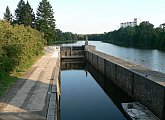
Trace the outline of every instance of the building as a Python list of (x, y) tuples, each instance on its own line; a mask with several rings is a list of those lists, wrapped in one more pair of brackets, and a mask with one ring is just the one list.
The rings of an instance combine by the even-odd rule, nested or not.
[(165, 29), (165, 23), (161, 24), (160, 23), (160, 28), (161, 28)]
[(140, 24), (141, 20), (139, 18), (135, 18), (133, 22), (125, 22), (120, 24), (120, 27), (124, 28), (127, 27), (133, 27)]

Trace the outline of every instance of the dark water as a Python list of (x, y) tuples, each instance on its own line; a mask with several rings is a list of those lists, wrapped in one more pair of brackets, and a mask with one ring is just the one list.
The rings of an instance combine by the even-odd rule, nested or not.
[[(141, 65), (150, 69), (164, 73), (165, 73), (165, 52), (164, 52), (157, 50), (142, 49), (138, 49), (132, 48), (122, 47), (115, 45), (107, 43), (106, 43), (99, 41), (89, 41), (90, 46), (91, 45), (95, 45), (96, 46), (96, 50), (112, 55), (130, 62)], [(84, 41), (80, 41), (78, 42), (71, 45), (84, 45), (85, 43)]]
[(61, 84), (60, 115), (60, 120), (124, 120), (128, 119), (126, 118), (122, 108), (121, 105), (122, 102), (128, 102), (133, 101), (118, 88), (109, 80), (107, 79), (93, 67), (92, 66), (91, 64), (87, 63), (62, 63), (61, 67)]

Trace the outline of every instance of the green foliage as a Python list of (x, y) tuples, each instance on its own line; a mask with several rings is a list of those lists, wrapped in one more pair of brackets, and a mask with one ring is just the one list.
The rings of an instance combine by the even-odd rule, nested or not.
[(22, 24), (23, 18), (24, 17), (23, 10), (25, 6), (25, 4), (24, 0), (20, 0), (17, 6), (17, 9), (15, 11), (15, 18), (14, 23), (18, 24)]
[(43, 0), (39, 3), (39, 7), (38, 7), (36, 15), (37, 15), (36, 18), (36, 24), (37, 30), (38, 30), (44, 33), (44, 37), (47, 41), (48, 46), (49, 45), (53, 43), (54, 40), (55, 42), (55, 20), (53, 15), (54, 13), (51, 5), (47, 0)]
[(22, 0), (20, 0), (17, 6), (17, 9), (15, 11), (15, 15), (16, 17), (14, 21), (14, 24), (20, 24), (18, 25), (22, 24), (26, 26), (30, 26), (34, 28), (35, 28), (35, 15), (32, 8), (31, 7), (28, 1), (27, 1), (26, 5), (25, 2)]
[(6, 10), (4, 14), (4, 19), (9, 22), (11, 23), (12, 21), (13, 16), (12, 15), (8, 6), (7, 6)]
[(35, 28), (35, 15), (32, 8), (31, 7), (28, 1), (27, 2), (24, 7), (23, 10), (23, 16), (24, 14), (22, 24), (24, 24), (26, 26), (30, 26), (34, 28)]
[[(162, 27), (154, 28), (154, 25), (148, 22), (142, 22), (139, 26), (131, 27), (121, 28), (117, 30), (107, 33), (101, 34), (97, 34), (89, 35), (88, 39), (89, 38), (91, 40), (100, 40), (114, 44), (122, 46), (130, 47), (150, 49), (156, 49), (165, 50), (165, 27)], [(163, 23), (162, 26), (164, 25)]]
[(7, 73), (3, 71), (0, 70), (0, 96), (3, 96), (5, 92), (8, 88), (10, 88), (11, 85), (16, 82), (18, 78), (13, 76), (11, 76)]
[(84, 40), (85, 40), (85, 35), (74, 34), (71, 32), (63, 32), (59, 29), (56, 29), (56, 40), (58, 40), (53, 43), (64, 43), (65, 40), (65, 43), (69, 43), (73, 41)]
[(30, 27), (25, 27), (22, 25), (18, 25), (12, 26), (8, 23), (4, 21), (0, 21), (0, 51), (1, 49), (0, 56), (0, 70), (7, 72), (13, 71), (20, 68), (22, 65), (28, 63), (29, 60), (36, 56), (40, 55), (43, 49), (45, 42), (45, 41), (43, 38), (43, 34), (42, 34), (36, 30), (35, 30)]
[(62, 44), (66, 44), (73, 43), (77, 42), (77, 40), (64, 40), (62, 41), (55, 41), (54, 45), (55, 44), (59, 44), (58, 45)]
[[(31, 65), (33, 59), (40, 55), (42, 52), (44, 45), (45, 41), (43, 38), (43, 34), (42, 34), (36, 30), (35, 30), (30, 27), (24, 27), (23, 25), (19, 26), (20, 25), (11, 26), (9, 22), (4, 21), (0, 20), (0, 96), (2, 96), (7, 89), (19, 78), (15, 77), (14, 76), (17, 75), (22, 75), (22, 71)], [(15, 75), (13, 76), (11, 74), (10, 76), (11, 73)]]

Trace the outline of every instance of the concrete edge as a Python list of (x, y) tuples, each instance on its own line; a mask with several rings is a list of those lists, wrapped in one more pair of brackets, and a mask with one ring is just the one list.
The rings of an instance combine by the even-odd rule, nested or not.
[[(161, 85), (159, 86), (164, 86), (165, 88), (165, 84), (163, 84), (163, 83), (156, 80), (156, 77), (141, 73), (133, 69), (130, 69), (132, 68), (128, 66), (131, 65), (133, 67), (137, 66), (146, 70), (153, 71), (151, 72), (156, 72), (158, 74), (164, 74), (164, 76), (161, 76), (161, 79), (164, 79), (165, 75), (165, 74), (157, 71), (152, 70), (143, 66), (138, 65), (134, 63), (127, 61), (124, 60), (117, 57), (115, 57), (111, 55), (98, 51), (94, 49), (88, 49), (87, 51), (92, 53), (93, 54), (101, 57), (106, 60), (111, 61), (112, 63), (122, 67), (130, 71), (135, 73), (136, 74), (146, 78), (147, 79), (152, 81), (156, 84)], [(121, 64), (120, 62), (124, 62), (125, 63), (130, 65), (125, 65), (127, 66)], [(114, 59), (118, 61), (116, 62), (112, 61), (113, 58)], [(108, 56), (112, 58), (112, 59), (108, 58), (105, 57)]]
[(48, 109), (46, 119), (49, 120), (57, 120), (58, 118), (58, 106), (59, 108), (58, 103), (58, 92), (57, 88), (58, 86), (58, 82), (57, 82), (59, 77), (60, 69), (60, 62), (58, 58), (56, 64), (52, 73), (52, 78), (53, 82), (51, 88), (51, 93), (50, 95)]

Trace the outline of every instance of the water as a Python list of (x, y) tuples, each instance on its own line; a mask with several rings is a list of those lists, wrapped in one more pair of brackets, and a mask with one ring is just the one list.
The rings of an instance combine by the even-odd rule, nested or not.
[(88, 63), (64, 63), (60, 66), (62, 66), (61, 75), (61, 84), (60, 115), (60, 120), (124, 120), (128, 119), (126, 118), (122, 108), (121, 105), (122, 102), (128, 102), (132, 101), (130, 98), (106, 78)]
[[(122, 47), (115, 45), (107, 43), (106, 43), (99, 41), (89, 41), (89, 45), (94, 45), (96, 46), (96, 50), (106, 53), (119, 58), (123, 59), (127, 61), (129, 61), (133, 63), (138, 64), (142, 66), (146, 67), (155, 71), (159, 71), (160, 72), (165, 73), (165, 52), (164, 52), (157, 50), (142, 49), (138, 49), (132, 48)], [(80, 41), (78, 42), (70, 45), (83, 45), (86, 43), (83, 41)]]

